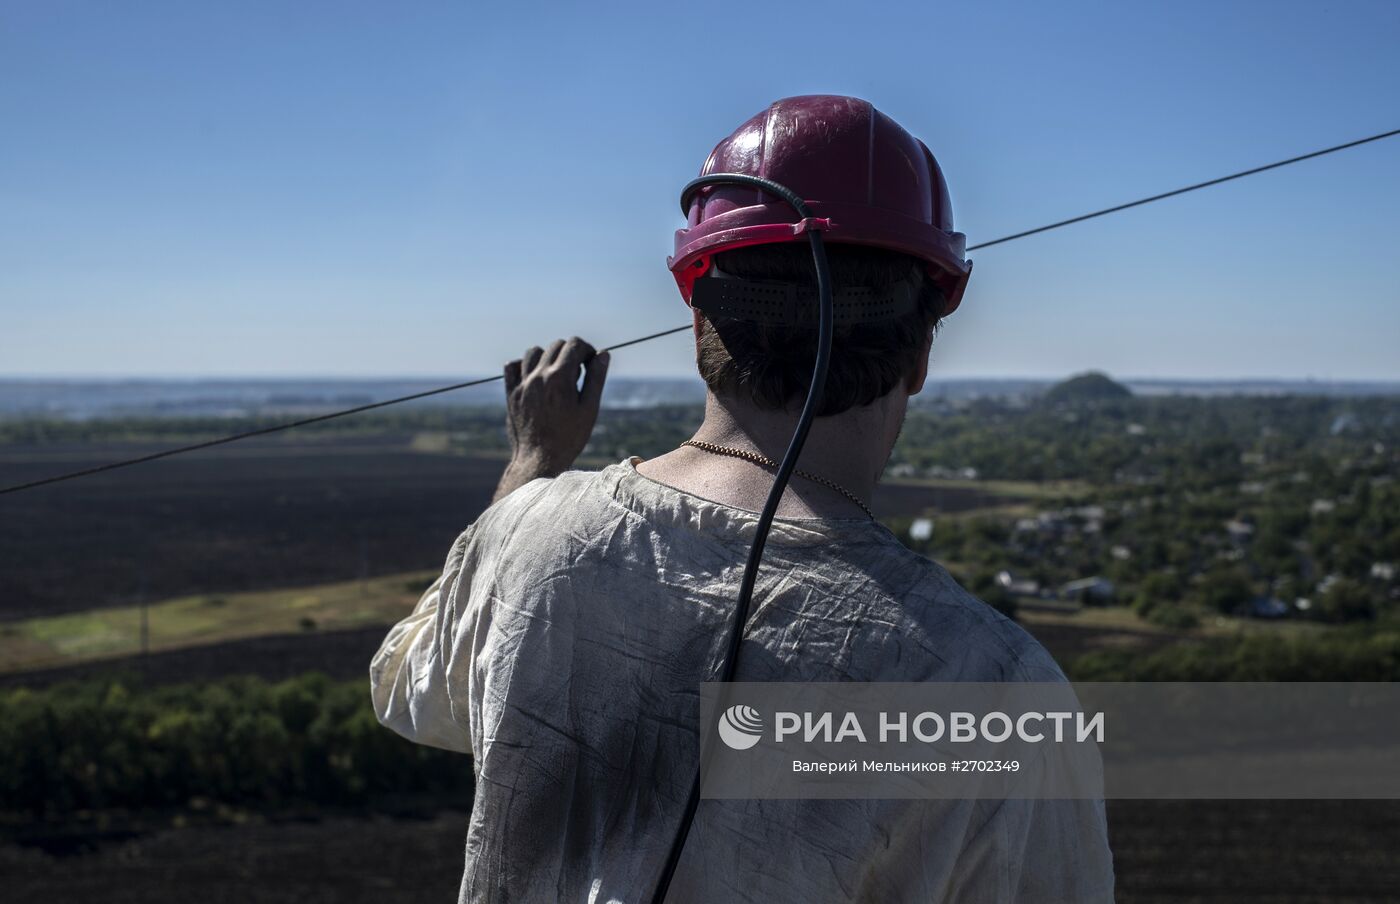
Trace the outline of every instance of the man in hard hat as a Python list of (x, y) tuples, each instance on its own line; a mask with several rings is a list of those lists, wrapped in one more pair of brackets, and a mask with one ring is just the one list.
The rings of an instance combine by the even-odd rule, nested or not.
[[(912, 396), (923, 388), (936, 325), (959, 304), (970, 270), (939, 167), (925, 146), (864, 100), (812, 95), (779, 100), (715, 147), (701, 172), (755, 174), (785, 185), (808, 201), (814, 217), (795, 227), (791, 210), (753, 189), (716, 185), (695, 193), (669, 265), (693, 314), (698, 369), (708, 388), (705, 417), (692, 442), (648, 461), (631, 459), (595, 472), (568, 470), (593, 430), (608, 361), (578, 338), (531, 351), (505, 368), (513, 455), (494, 504), (457, 540), (441, 577), (385, 641), (370, 667), (375, 705), (382, 723), (415, 741), (472, 754), (477, 778), (461, 901), (650, 901), (684, 811), (698, 761), (697, 693), (718, 669), (756, 519), (797, 419), (814, 358), (812, 260), (804, 230), (823, 229), (833, 278), (836, 331), (824, 401), (768, 538), (736, 673), (740, 682), (1063, 682), (1063, 675), (1043, 648), (1020, 628), (964, 591), (940, 566), (907, 550), (870, 513), (870, 501)], [(1092, 800), (703, 800), (679, 861), (667, 900), (717, 902), (1111, 902), (1113, 878), (1102, 804)]]

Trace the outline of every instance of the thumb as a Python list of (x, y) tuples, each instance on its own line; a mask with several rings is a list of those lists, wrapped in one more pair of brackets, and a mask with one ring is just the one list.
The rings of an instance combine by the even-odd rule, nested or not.
[(606, 351), (602, 351), (593, 356), (585, 365), (585, 374), (580, 396), (581, 401), (591, 409), (597, 409), (600, 404), (604, 385), (610, 361), (610, 354)]

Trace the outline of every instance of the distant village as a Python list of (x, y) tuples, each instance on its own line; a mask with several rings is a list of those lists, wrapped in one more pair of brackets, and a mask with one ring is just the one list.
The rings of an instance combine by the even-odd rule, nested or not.
[(1364, 620), (1400, 605), (1400, 491), (1395, 482), (1400, 421), (1384, 399), (1365, 403), (1303, 398), (1139, 399), (1105, 376), (1090, 374), (1059, 385), (1055, 401), (944, 401), (938, 422), (911, 422), (888, 474), (895, 479), (955, 481), (963, 483), (1073, 481), (1079, 488), (1033, 514), (914, 518), (907, 528), (910, 544), (935, 558), (956, 562), (982, 595), (1003, 594), (1017, 609), (1073, 611), (1085, 606), (1123, 604), (1177, 625), (1209, 612), (1261, 619)]

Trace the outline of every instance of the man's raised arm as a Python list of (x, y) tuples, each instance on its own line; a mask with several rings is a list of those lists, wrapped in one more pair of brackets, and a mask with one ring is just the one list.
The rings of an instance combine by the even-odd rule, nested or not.
[[(470, 651), (452, 649), (460, 614), (451, 604), (454, 600), (461, 606), (468, 598), (476, 562), (472, 544), (475, 525), (461, 535), (451, 551), (441, 577), (425, 591), (412, 612), (391, 629), (371, 663), (371, 688), (376, 714), (383, 724), (415, 742), (470, 754), (467, 709), (468, 702), (462, 677), (470, 671)], [(509, 432), (513, 454), (495, 493), (493, 503), (538, 477), (553, 477), (570, 468), (587, 443), (597, 418), (609, 357), (581, 339), (557, 340), (547, 350), (536, 346), (505, 367)]]

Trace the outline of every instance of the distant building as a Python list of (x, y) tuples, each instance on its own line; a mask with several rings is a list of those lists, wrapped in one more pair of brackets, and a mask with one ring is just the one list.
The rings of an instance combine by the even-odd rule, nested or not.
[(1099, 576), (1094, 576), (1071, 581), (1061, 586), (1060, 593), (1063, 598), (1103, 604), (1112, 601), (1115, 595), (1115, 587), (1112, 581)]
[(1003, 570), (998, 573), (995, 578), (997, 585), (1013, 595), (1020, 596), (1038, 596), (1040, 592), (1040, 586), (1037, 580), (1018, 578), (1009, 571)]
[(1247, 605), (1247, 615), (1258, 618), (1279, 618), (1287, 615), (1289, 611), (1288, 604), (1276, 598), (1268, 596), (1262, 596), (1251, 599)]

